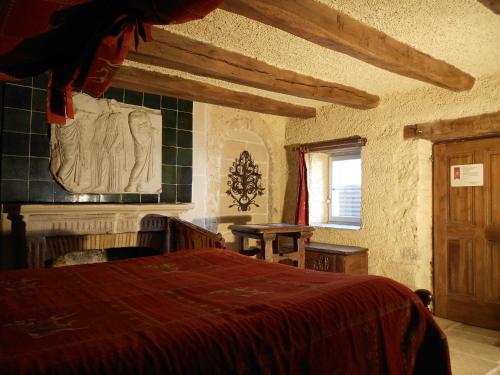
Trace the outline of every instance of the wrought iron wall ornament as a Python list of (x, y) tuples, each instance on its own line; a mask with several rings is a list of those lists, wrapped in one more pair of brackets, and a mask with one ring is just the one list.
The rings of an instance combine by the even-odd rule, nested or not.
[(258, 196), (262, 196), (265, 189), (262, 186), (262, 175), (259, 171), (259, 167), (254, 162), (249, 152), (245, 150), (240, 155), (233, 163), (229, 170), (228, 176), (229, 180), (227, 183), (229, 188), (226, 192), (233, 200), (233, 204), (230, 205), (229, 208), (236, 206), (239, 211), (249, 211), (252, 205), (259, 207), (255, 200)]

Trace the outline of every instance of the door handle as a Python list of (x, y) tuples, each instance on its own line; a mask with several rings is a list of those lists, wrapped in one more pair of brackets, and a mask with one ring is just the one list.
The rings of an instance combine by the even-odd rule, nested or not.
[(489, 241), (498, 242), (500, 242), (500, 226), (496, 226), (490, 225), (485, 228), (485, 239)]

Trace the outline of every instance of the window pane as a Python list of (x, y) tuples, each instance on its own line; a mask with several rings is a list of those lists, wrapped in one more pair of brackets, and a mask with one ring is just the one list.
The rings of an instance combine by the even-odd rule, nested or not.
[(331, 216), (339, 221), (355, 222), (359, 222), (361, 210), (361, 162), (360, 158), (346, 158), (343, 160), (340, 158), (332, 160), (331, 181), (332, 192), (331, 197)]

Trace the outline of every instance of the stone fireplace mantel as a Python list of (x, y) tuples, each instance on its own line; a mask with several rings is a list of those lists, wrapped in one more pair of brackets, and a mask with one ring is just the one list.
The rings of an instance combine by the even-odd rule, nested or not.
[(164, 230), (157, 227), (163, 225), (161, 216), (177, 216), (194, 208), (193, 203), (187, 204), (140, 204), (134, 205), (112, 204), (66, 205), (22, 205), (19, 212), (25, 225), (26, 237), (49, 236), (71, 234), (102, 234)]
[(4, 212), (9, 212), (8, 217), (12, 224), (12, 228), (21, 226), (26, 246), (27, 267), (43, 267), (43, 263), (48, 255), (46, 237), (81, 235), (136, 234), (140, 232), (160, 232), (166, 229), (166, 217), (177, 217), (195, 208), (193, 203), (186, 204), (78, 204), (52, 205), (34, 204), (20, 205), (14, 212), (4, 208)]

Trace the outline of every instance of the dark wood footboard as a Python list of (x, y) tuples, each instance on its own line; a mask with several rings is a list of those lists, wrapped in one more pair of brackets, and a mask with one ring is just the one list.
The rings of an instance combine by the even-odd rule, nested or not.
[(170, 252), (189, 249), (214, 248), (224, 248), (225, 241), (220, 233), (214, 233), (196, 225), (177, 218), (169, 217), (167, 220), (165, 248), (166, 252)]

